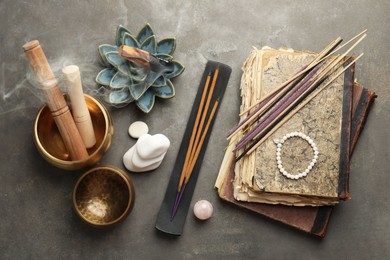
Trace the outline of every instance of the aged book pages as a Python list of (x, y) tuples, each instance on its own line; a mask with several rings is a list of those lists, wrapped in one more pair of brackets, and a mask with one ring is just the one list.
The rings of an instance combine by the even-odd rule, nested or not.
[[(238, 161), (235, 168), (234, 195), (237, 200), (242, 201), (292, 205), (299, 206), (310, 205), (314, 206), (336, 204), (339, 200), (338, 192), (339, 184), (341, 131), (342, 123), (344, 84), (344, 78), (341, 76), (312, 100), (257, 148), (256, 152)], [(257, 101), (263, 98), (271, 92), (282, 83), (290, 78), (301, 68), (309, 63), (315, 56), (311, 53), (288, 50), (275, 50), (267, 48), (260, 50), (254, 50), (244, 65), (241, 85), (242, 101), (241, 111), (245, 110)], [(307, 177), (297, 180), (292, 180), (285, 177), (279, 172), (276, 162), (276, 146), (272, 140), (281, 138), (286, 134), (295, 131), (299, 131), (311, 137), (318, 146), (320, 153), (317, 165), (311, 170)], [(304, 140), (297, 138), (291, 138), (283, 147), (283, 164), (286, 170), (291, 173), (302, 172), (313, 157), (310, 145)]]
[[(235, 156), (232, 151), (234, 147), (232, 144), (226, 151), (215, 185), (218, 191), (219, 197), (223, 200), (240, 207), (253, 212), (295, 228), (319, 237), (325, 237), (327, 228), (333, 207), (329, 206), (314, 207), (310, 206), (302, 207), (294, 207), (282, 205), (275, 205), (269, 204), (238, 201), (233, 197), (233, 182), (235, 174), (233, 169)], [(376, 97), (376, 93), (364, 88), (356, 82), (354, 82), (353, 89), (353, 107), (351, 107), (351, 116), (352, 120), (351, 127), (351, 131), (350, 154), (351, 156), (359, 136), (364, 127), (364, 124), (369, 113), (371, 105), (374, 101)], [(234, 141), (230, 143), (236, 143)]]

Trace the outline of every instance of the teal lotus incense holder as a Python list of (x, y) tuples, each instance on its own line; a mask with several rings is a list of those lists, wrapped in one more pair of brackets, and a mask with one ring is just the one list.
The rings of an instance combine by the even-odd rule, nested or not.
[(97, 83), (102, 86), (103, 98), (107, 103), (115, 107), (122, 107), (134, 101), (138, 108), (147, 114), (151, 111), (154, 105), (156, 96), (163, 99), (167, 99), (172, 98), (175, 94), (175, 90), (173, 85), (171, 79), (180, 75), (184, 70), (184, 66), (172, 57), (176, 47), (176, 42), (175, 38), (166, 38), (158, 41), (150, 25), (146, 24), (136, 36), (123, 26), (119, 25), (116, 32), (115, 45), (105, 44), (100, 45), (98, 49), (101, 61), (105, 68), (99, 72), (96, 78)]

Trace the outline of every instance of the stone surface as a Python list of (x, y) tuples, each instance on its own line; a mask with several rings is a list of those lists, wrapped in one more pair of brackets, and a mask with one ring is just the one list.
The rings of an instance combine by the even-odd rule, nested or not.
[(128, 130), (129, 134), (132, 138), (138, 138), (144, 134), (147, 134), (149, 130), (149, 129), (146, 123), (141, 121), (135, 121), (130, 125)]
[[(390, 2), (386, 0), (326, 1), (262, 1), (203, 1), (148, 0), (144, 1), (74, 1), (21, 1), (1, 0), (0, 5), (0, 214), (0, 259), (7, 259), (223, 259), (390, 259), (390, 204), (388, 199), (390, 140), (387, 133), (390, 126), (390, 79), (389, 46)], [(329, 42), (339, 36), (350, 38), (366, 27), (369, 35), (353, 53), (365, 52), (365, 56), (357, 63), (356, 76), (362, 85), (373, 89), (379, 95), (352, 158), (350, 187), (352, 200), (337, 206), (333, 212), (326, 237), (322, 241), (225, 203), (219, 199), (213, 187), (227, 143), (225, 136), (237, 121), (240, 101), (239, 90), (242, 64), (254, 46), (260, 48), (265, 45), (276, 48), (287, 46), (299, 50), (320, 51)], [(175, 57), (187, 67), (181, 76), (173, 80), (176, 96), (169, 100), (156, 99), (155, 108), (146, 116), (132, 104), (125, 108), (111, 110), (115, 131), (111, 147), (100, 164), (109, 164), (124, 168), (121, 159), (133, 140), (126, 131), (130, 123), (138, 120), (146, 122), (154, 132), (166, 135), (172, 142), (162, 165), (152, 175), (131, 174), (137, 194), (134, 210), (123, 223), (111, 229), (93, 229), (82, 222), (72, 210), (72, 188), (82, 171), (69, 172), (55, 168), (42, 159), (34, 145), (32, 136), (35, 116), (43, 103), (27, 70), (27, 64), (21, 46), (29, 40), (38, 38), (56, 74), (65, 65), (76, 64), (80, 69), (84, 88), (93, 88), (96, 74), (104, 67), (99, 64), (97, 46), (103, 43), (114, 43), (116, 27), (121, 23), (136, 34), (148, 21), (160, 39), (175, 36), (177, 41)], [(213, 129), (193, 198), (193, 203), (202, 198), (213, 203), (215, 215), (206, 223), (200, 223), (194, 218), (187, 218), (183, 235), (174, 239), (156, 231), (154, 225), (171, 174), (200, 80), (207, 58), (231, 65), (233, 71)]]

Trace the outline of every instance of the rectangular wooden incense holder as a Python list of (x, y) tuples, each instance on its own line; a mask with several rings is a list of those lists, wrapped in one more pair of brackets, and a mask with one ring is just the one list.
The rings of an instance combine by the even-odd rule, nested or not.
[(208, 61), (202, 77), (187, 125), (176, 161), (156, 222), (156, 228), (163, 232), (174, 235), (181, 235), (201, 166), (213, 125), (227, 85), (231, 72), (231, 68), (224, 64), (212, 61)]

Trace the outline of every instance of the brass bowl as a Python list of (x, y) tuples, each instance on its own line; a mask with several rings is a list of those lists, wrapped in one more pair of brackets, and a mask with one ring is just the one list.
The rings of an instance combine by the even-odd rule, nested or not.
[(92, 169), (83, 174), (76, 183), (73, 192), (73, 203), (76, 213), (87, 223), (96, 227), (107, 227), (118, 223), (125, 219), (131, 211), (133, 207), (135, 198), (135, 193), (133, 184), (129, 176), (121, 170), (112, 166), (101, 166)]
[(85, 160), (72, 161), (69, 154), (66, 149), (56, 125), (48, 107), (45, 104), (39, 111), (36, 118), (34, 128), (34, 140), (38, 150), (45, 160), (57, 167), (68, 170), (78, 170), (93, 165), (101, 160), (105, 153), (110, 147), (114, 130), (111, 117), (104, 105), (94, 98), (88, 95), (85, 95), (85, 99), (90, 113), (96, 138), (96, 144), (91, 148), (87, 150), (89, 155)]

